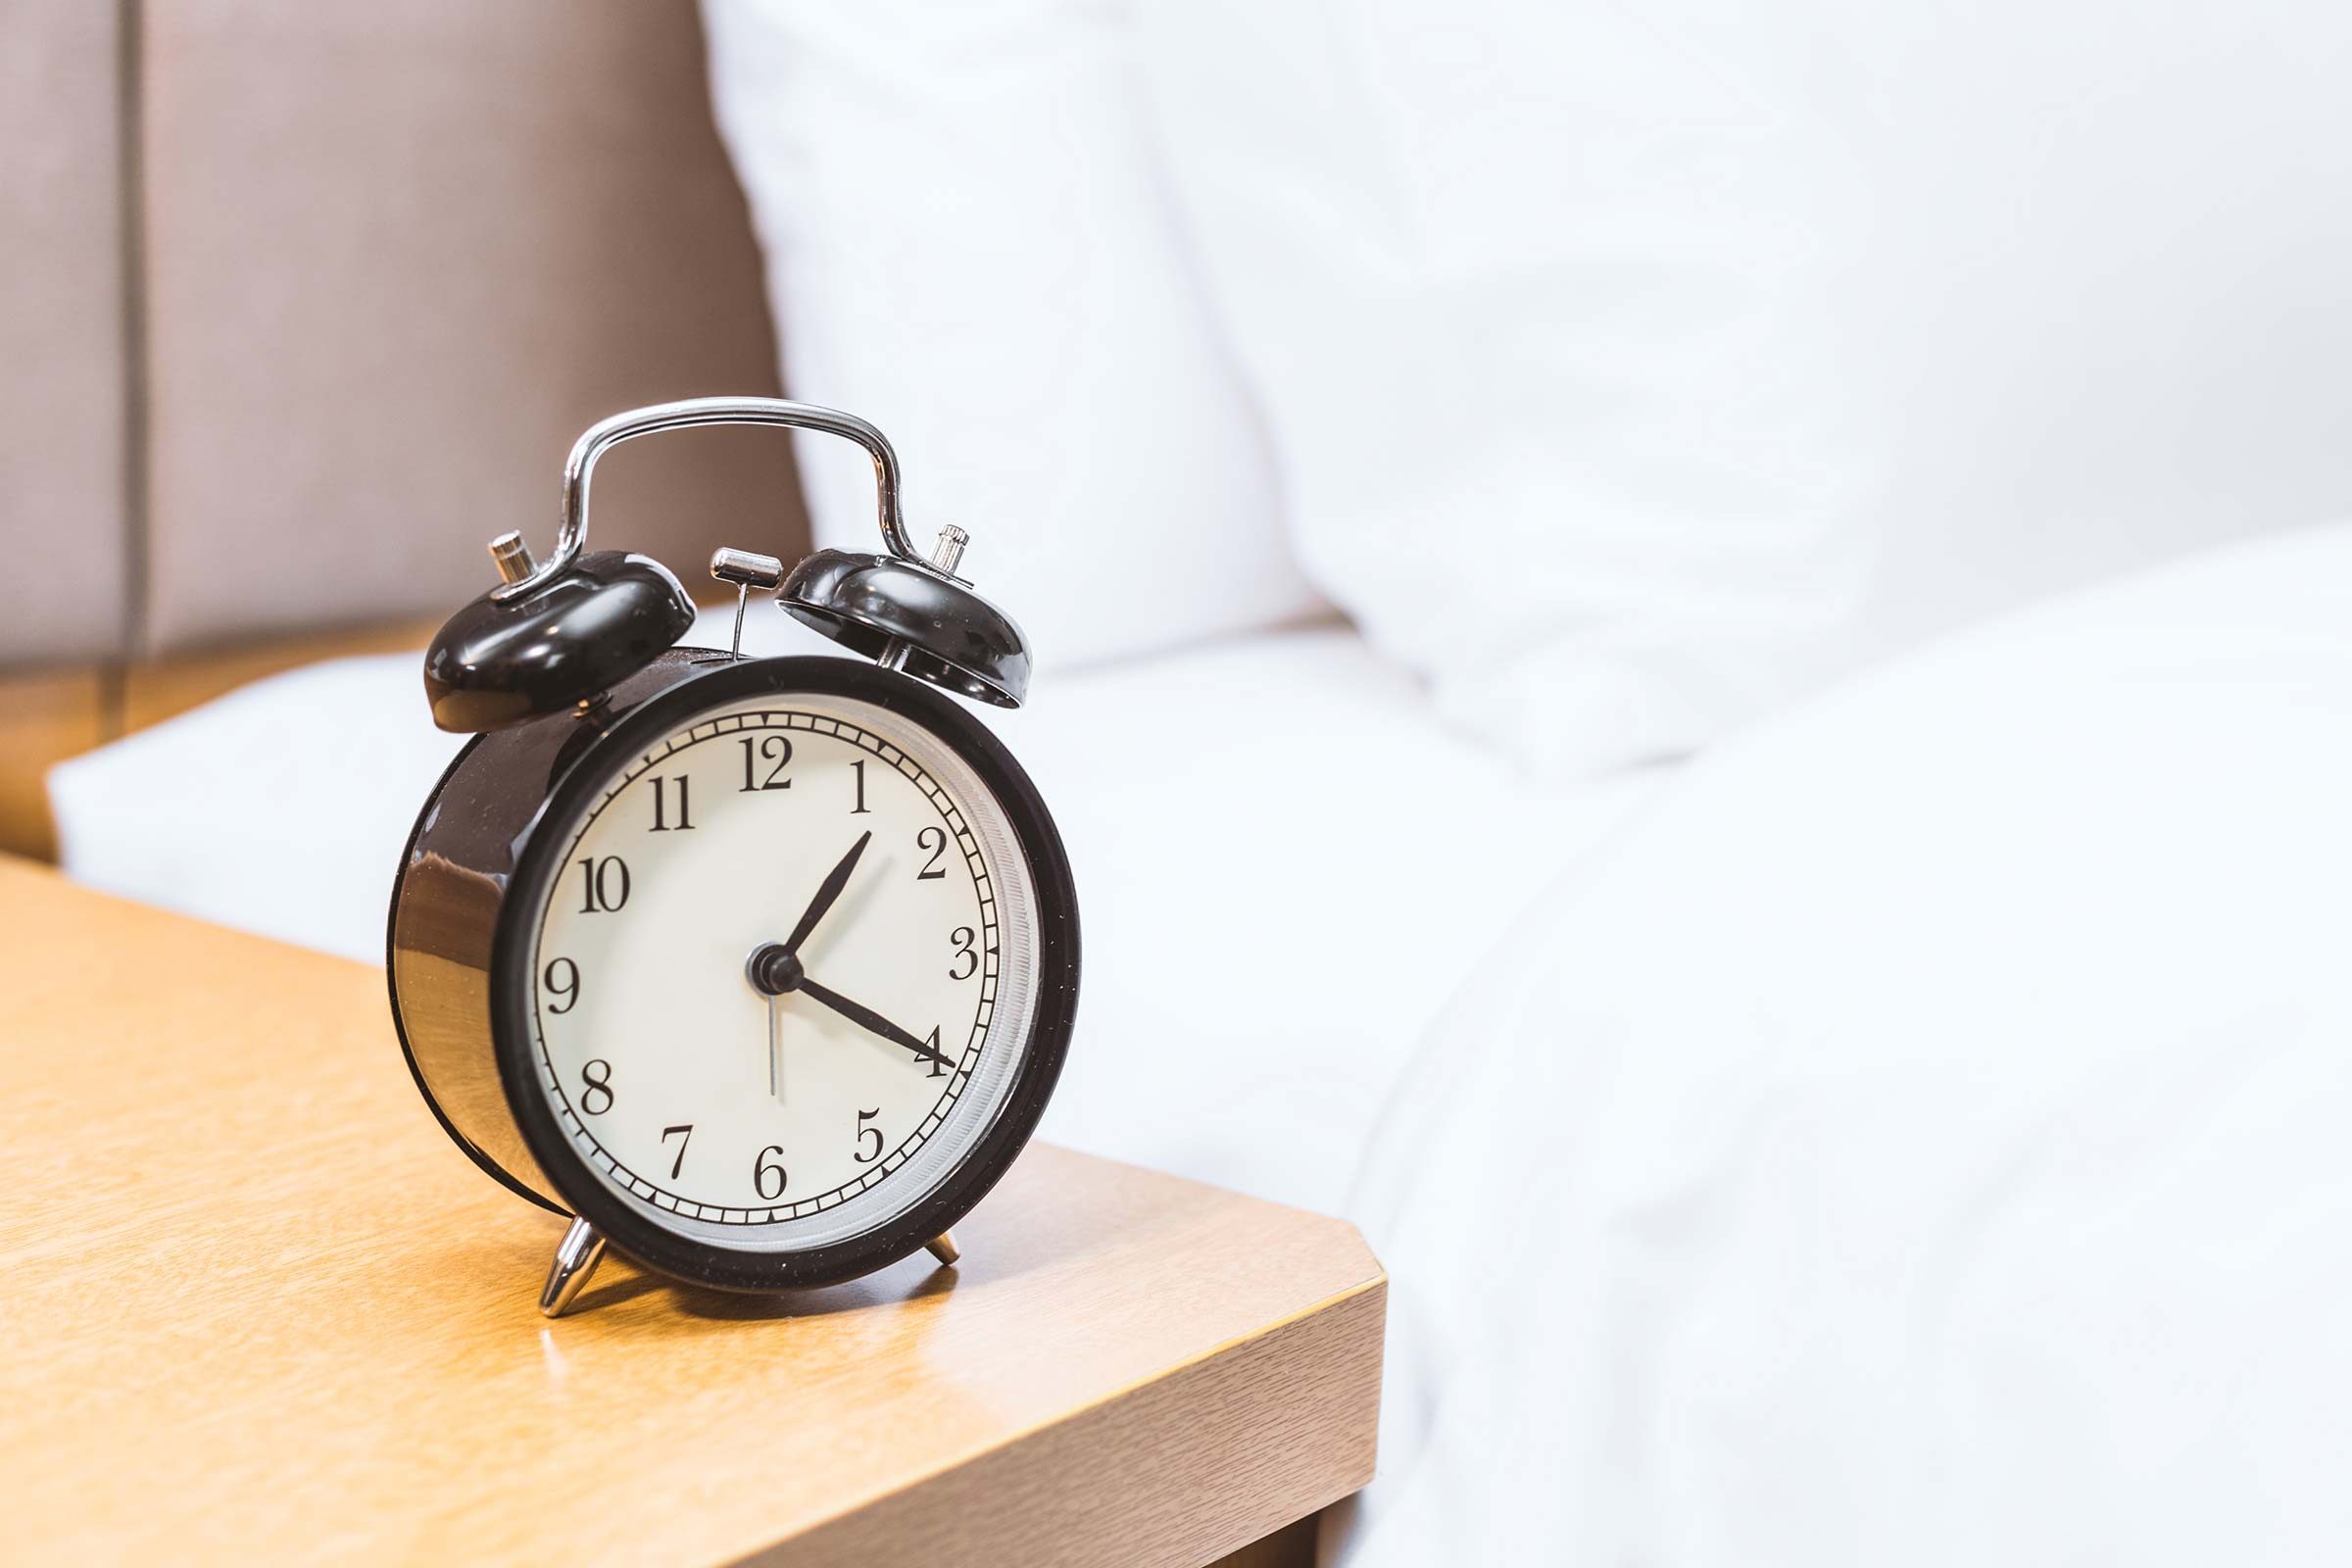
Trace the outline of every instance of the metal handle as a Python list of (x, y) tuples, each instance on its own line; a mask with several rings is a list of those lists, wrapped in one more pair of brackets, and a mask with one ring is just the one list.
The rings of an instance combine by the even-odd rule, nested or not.
[(810, 429), (841, 436), (862, 446), (873, 462), (876, 477), (879, 529), (891, 552), (904, 560), (926, 564), (906, 534), (899, 503), (900, 475), (896, 454), (881, 431), (863, 419), (841, 411), (781, 399), (759, 397), (706, 397), (654, 405), (612, 416), (589, 427), (574, 444), (564, 466), (562, 521), (556, 552), (526, 575), (493, 590), (492, 598), (502, 600), (524, 595), (570, 565), (583, 548), (587, 534), (591, 477), (596, 461), (611, 447), (639, 436), (698, 426), (735, 424), (771, 425)]

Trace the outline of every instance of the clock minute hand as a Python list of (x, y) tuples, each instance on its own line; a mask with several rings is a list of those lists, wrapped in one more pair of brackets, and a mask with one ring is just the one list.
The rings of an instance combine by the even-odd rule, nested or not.
[(839, 898), (872, 835), (868, 831), (861, 834), (837, 865), (832, 869), (819, 887), (807, 909), (783, 946), (786, 953), (796, 955), (826, 912)]
[(867, 1031), (944, 1066), (953, 1066), (946, 1056), (927, 1043), (863, 1005), (826, 988), (811, 979), (803, 978), (797, 990)]

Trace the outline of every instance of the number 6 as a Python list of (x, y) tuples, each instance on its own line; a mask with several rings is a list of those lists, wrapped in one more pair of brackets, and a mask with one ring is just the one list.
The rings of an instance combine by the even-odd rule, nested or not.
[[(761, 1198), (771, 1200), (782, 1196), (787, 1184), (787, 1172), (781, 1161), (783, 1152), (780, 1146), (768, 1146), (761, 1150), (755, 1163), (755, 1187)], [(769, 1155), (778, 1156), (774, 1162), (770, 1162)], [(769, 1184), (771, 1175), (773, 1179), (772, 1189)]]

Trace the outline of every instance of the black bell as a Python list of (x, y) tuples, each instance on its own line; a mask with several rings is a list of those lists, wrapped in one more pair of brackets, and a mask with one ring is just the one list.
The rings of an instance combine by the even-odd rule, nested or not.
[(676, 577), (655, 559), (612, 550), (582, 554), (536, 581), (524, 581), (530, 563), (517, 538), (511, 536), (493, 547), (504, 576), (517, 563), (524, 570), (462, 608), (435, 635), (424, 660), (425, 686), (437, 727), (458, 733), (493, 730), (573, 708), (647, 666), (687, 632), (696, 611)]
[(1016, 622), (952, 573), (964, 537), (959, 529), (943, 529), (941, 564), (932, 565), (894, 555), (822, 550), (802, 561), (778, 590), (778, 603), (798, 619), (858, 653), (959, 695), (1005, 708), (1018, 708), (1026, 697), (1031, 665), (1026, 640)]

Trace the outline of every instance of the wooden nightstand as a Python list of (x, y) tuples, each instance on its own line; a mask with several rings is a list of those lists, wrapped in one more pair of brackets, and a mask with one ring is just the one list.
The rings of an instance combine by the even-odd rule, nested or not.
[(681, 1291), (611, 1262), (569, 1319), (542, 1320), (535, 1294), (561, 1224), (493, 1187), (447, 1142), (415, 1093), (391, 1033), (380, 972), (81, 891), (23, 862), (0, 861), (0, 1326), (11, 1560), (382, 1558), (647, 1563), (1205, 1564), (1247, 1545), (1250, 1564), (1307, 1561), (1312, 1513), (1371, 1475), (1386, 1288), (1380, 1267), (1349, 1225), (1042, 1146), (957, 1230), (965, 1257), (951, 1271), (918, 1257), (858, 1284), (771, 1301)]

